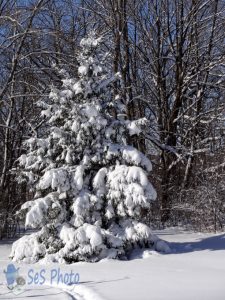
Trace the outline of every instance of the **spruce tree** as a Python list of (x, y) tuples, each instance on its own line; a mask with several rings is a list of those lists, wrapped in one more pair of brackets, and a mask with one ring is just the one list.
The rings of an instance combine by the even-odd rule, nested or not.
[(142, 208), (149, 210), (151, 201), (156, 199), (156, 193), (147, 176), (152, 169), (151, 163), (145, 155), (129, 144), (129, 136), (138, 135), (141, 131), (141, 126), (145, 123), (144, 119), (132, 121), (127, 119), (124, 102), (120, 95), (114, 96), (114, 83), (120, 80), (120, 74), (113, 74), (107, 61), (107, 56), (101, 49), (101, 38), (97, 38), (92, 32), (88, 37), (81, 40), (81, 49), (79, 57), (78, 79), (64, 78), (60, 89), (53, 87), (49, 97), (49, 103), (42, 101), (42, 115), (48, 125), (47, 131), (41, 139), (35, 136), (25, 141), (26, 151), (19, 159), (21, 173), (35, 190), (35, 195), (34, 199), (23, 204), (19, 213), (25, 216), (26, 227), (31, 227), (38, 230), (28, 236), (23, 237), (14, 243), (11, 256), (17, 261), (36, 262), (42, 258), (57, 262), (96, 261), (106, 257), (126, 259), (132, 249), (136, 246), (152, 247), (157, 240), (151, 232), (149, 227), (140, 222)]

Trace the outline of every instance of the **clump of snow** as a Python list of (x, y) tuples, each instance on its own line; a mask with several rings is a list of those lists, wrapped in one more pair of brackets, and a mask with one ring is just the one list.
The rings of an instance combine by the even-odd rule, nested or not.
[(95, 106), (93, 105), (85, 105), (82, 111), (88, 118), (95, 117), (99, 116), (98, 115), (98, 112)]
[(83, 76), (87, 75), (88, 71), (88, 66), (83, 65), (78, 68), (78, 73)]
[(141, 130), (137, 125), (135, 121), (132, 121), (128, 123), (127, 126), (127, 127), (129, 131), (130, 136), (137, 134), (138, 136), (141, 132)]
[(24, 204), (21, 208), (22, 210), (26, 209), (30, 208), (29, 209), (26, 215), (26, 219), (25, 226), (27, 227), (29, 226), (35, 228), (39, 225), (47, 221), (43, 219), (46, 217), (44, 216), (46, 213), (49, 207), (52, 202), (50, 198), (48, 197), (45, 198), (41, 198), (34, 201), (29, 201)]
[(81, 164), (80, 166), (77, 166), (76, 169), (73, 180), (74, 180), (74, 183), (77, 189), (80, 190), (82, 189), (83, 185), (83, 180), (84, 168)]
[(10, 257), (13, 258), (13, 261), (22, 261), (28, 263), (34, 263), (36, 262), (42, 257), (46, 254), (46, 249), (44, 244), (40, 244), (38, 240), (39, 238), (39, 233), (33, 233), (32, 235), (28, 236), (24, 236), (15, 242), (13, 243), (11, 252)]
[(80, 193), (78, 197), (75, 200), (71, 208), (74, 214), (74, 216), (71, 221), (74, 225), (74, 226), (78, 227), (84, 224), (86, 215), (87, 215), (87, 211), (89, 211), (90, 205), (90, 198), (89, 194), (84, 192), (85, 193)]
[(97, 47), (99, 44), (101, 40), (101, 37), (97, 38), (96, 37), (94, 33), (92, 33), (94, 34), (90, 33), (88, 38), (83, 38), (80, 43), (81, 46), (85, 49), (93, 47)]
[(113, 159), (113, 158), (122, 156), (123, 160), (128, 164), (131, 164), (140, 166), (144, 168), (149, 172), (152, 171), (152, 165), (150, 160), (142, 153), (135, 148), (131, 146), (123, 146), (116, 144), (109, 144), (107, 148), (107, 158), (108, 160)]
[(58, 194), (56, 193), (52, 193), (43, 198), (39, 198), (35, 200), (26, 202), (26, 203), (22, 205), (21, 210), (22, 211), (27, 211), (25, 225), (26, 227), (37, 228), (46, 224), (50, 222), (48, 214), (51, 210), (59, 211), (59, 213), (54, 217), (54, 221), (55, 223), (59, 222), (64, 219), (65, 213), (64, 208), (57, 199), (58, 199)]
[(122, 148), (122, 156), (128, 163), (132, 163), (136, 165), (140, 165), (146, 168), (147, 171), (152, 171), (152, 165), (149, 159), (142, 153), (136, 149), (130, 146), (129, 146)]
[(73, 86), (73, 90), (75, 93), (75, 95), (77, 95), (83, 92), (83, 90), (81, 86), (81, 83), (80, 82), (76, 82)]
[(56, 190), (60, 192), (64, 192), (69, 190), (70, 189), (70, 185), (68, 172), (64, 169), (52, 169), (50, 170), (45, 172), (43, 176), (40, 179), (38, 187), (42, 190), (48, 189), (50, 187), (53, 189), (51, 190)]
[(101, 168), (97, 173), (94, 178), (93, 181), (93, 187), (96, 189), (99, 196), (102, 195), (104, 195), (106, 191), (106, 181), (107, 169), (105, 168)]
[(88, 253), (93, 255), (93, 260), (96, 260), (96, 254), (94, 255), (95, 252), (99, 252), (103, 248), (104, 248), (102, 235), (101, 230), (98, 226), (92, 225), (85, 223), (77, 229), (66, 224), (62, 226), (61, 231), (60, 229), (59, 235), (65, 246), (61, 249), (59, 253), (61, 257), (69, 258), (74, 261), (78, 260), (78, 256), (81, 260), (85, 260)]
[(108, 173), (107, 180), (107, 185), (109, 190), (108, 194), (108, 198), (115, 203), (116, 210), (119, 215), (122, 216), (128, 215), (132, 217), (139, 214), (141, 207), (149, 207), (150, 201), (156, 200), (156, 194), (155, 190), (149, 181), (143, 169), (139, 167), (133, 166), (129, 167), (125, 165), (117, 165), (115, 169)]

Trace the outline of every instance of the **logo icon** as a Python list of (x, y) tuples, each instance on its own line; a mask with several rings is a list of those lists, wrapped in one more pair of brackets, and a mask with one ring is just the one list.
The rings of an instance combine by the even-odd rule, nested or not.
[(7, 267), (7, 270), (4, 270), (5, 275), (7, 283), (8, 290), (9, 288), (13, 293), (18, 294), (22, 292), (23, 292), (23, 288), (20, 288), (25, 285), (26, 281), (25, 280), (22, 276), (19, 276), (19, 272), (18, 274), (19, 268), (16, 268), (13, 264), (9, 264)]

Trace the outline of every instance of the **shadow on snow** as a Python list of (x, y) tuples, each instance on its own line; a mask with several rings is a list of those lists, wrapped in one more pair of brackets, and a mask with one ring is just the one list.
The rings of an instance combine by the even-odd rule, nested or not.
[(201, 239), (201, 240), (193, 242), (180, 242), (182, 243), (176, 242), (168, 242), (169, 247), (170, 245), (171, 250), (171, 254), (186, 253), (191, 252), (208, 250), (212, 251), (225, 250), (225, 235), (223, 232), (223, 234)]

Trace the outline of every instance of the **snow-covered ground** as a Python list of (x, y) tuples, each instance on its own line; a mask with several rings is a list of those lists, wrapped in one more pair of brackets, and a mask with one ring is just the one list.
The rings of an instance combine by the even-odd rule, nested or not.
[[(169, 242), (171, 249), (171, 254), (160, 254), (153, 251), (136, 252), (133, 259), (129, 261), (123, 261), (107, 260), (96, 263), (78, 263), (71, 265), (40, 265), (14, 264), (19, 268), (19, 274), (28, 280), (28, 271), (32, 269), (37, 272), (46, 267), (46, 281), (44, 285), (26, 286), (22, 294), (16, 295), (7, 288), (4, 271), (10, 262), (8, 258), (11, 248), (11, 244), (0, 244), (0, 299), (54, 299), (101, 300), (99, 299), (116, 300), (209, 300), (225, 300), (225, 233), (213, 234), (207, 234), (188, 232), (181, 229), (170, 228), (165, 230), (154, 232), (161, 238)], [(59, 267), (62, 272), (69, 273), (72, 271), (80, 274), (80, 284), (71, 286), (50, 284), (50, 277), (47, 278), (51, 270)]]

